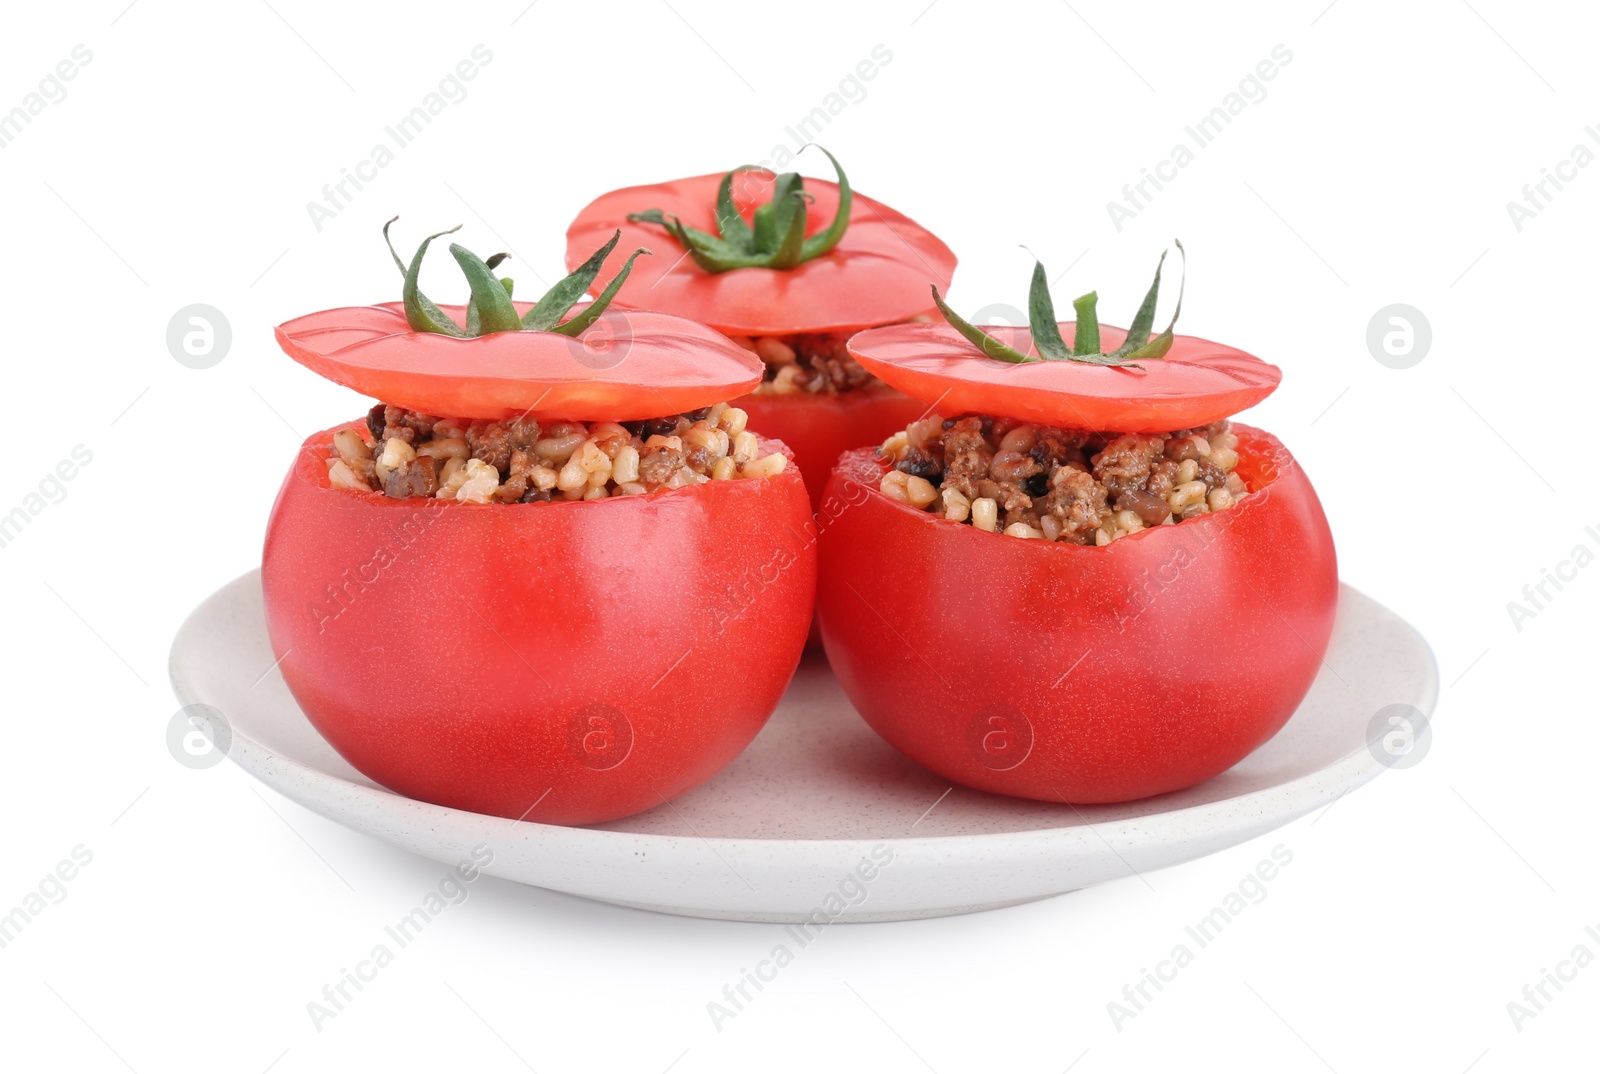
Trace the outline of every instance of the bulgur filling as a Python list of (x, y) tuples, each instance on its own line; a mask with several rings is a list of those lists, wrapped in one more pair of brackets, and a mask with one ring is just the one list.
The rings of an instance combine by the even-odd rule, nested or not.
[[(733, 334), (728, 338), (761, 358), (765, 366), (763, 382), (754, 390), (758, 394), (840, 394), (880, 382), (849, 354), (846, 345), (853, 332), (796, 334), (750, 337)], [(927, 321), (928, 317), (918, 316), (912, 321)]]
[(1162, 435), (1088, 433), (975, 415), (951, 419), (929, 418), (916, 422), (883, 443), (879, 454), (894, 464), (879, 484), (882, 492), (894, 499), (991, 532), (1082, 545), (1106, 545), (1130, 533), (1228, 509), (1247, 495), (1247, 485), (1235, 471), (1239, 461), (1236, 436), (1227, 421)]
[(559, 421), (545, 424), (526, 418), (503, 422), (440, 418), (379, 403), (368, 413), (365, 433), (345, 428), (334, 435), (327, 461), (330, 485), (373, 492), (393, 498), (428, 497), (474, 503), (523, 503), (584, 500), (643, 494), (717, 480), (772, 477), (785, 471), (788, 459), (781, 453), (763, 453), (758, 437), (747, 429), (744, 410), (722, 404), (687, 414), (624, 423)]

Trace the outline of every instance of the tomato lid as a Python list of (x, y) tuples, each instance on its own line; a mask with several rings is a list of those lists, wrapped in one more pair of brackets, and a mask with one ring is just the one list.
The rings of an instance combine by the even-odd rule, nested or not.
[[(297, 318), (275, 328), (277, 340), (287, 354), (322, 376), (383, 402), (434, 415), (500, 421), (522, 415), (583, 421), (627, 421), (691, 411), (746, 394), (762, 380), (761, 360), (707, 327), (682, 318), (640, 311), (605, 312), (580, 339), (553, 332), (520, 331), (466, 338), (412, 331), (400, 303), (326, 310)], [(464, 306), (443, 306), (451, 317), (464, 318)], [(532, 308), (532, 303), (515, 303), (521, 314)]]
[[(1010, 366), (983, 356), (948, 324), (907, 324), (867, 330), (849, 340), (849, 352), (873, 375), (947, 416), (970, 413), (1025, 419), (1064, 428), (1135, 433), (1157, 433), (1204, 426), (1254, 405), (1276, 388), (1281, 375), (1279, 369), (1235, 348), (1195, 337), (1177, 335), (1166, 357), (1139, 370), (1082, 364), (1033, 363)], [(984, 330), (1019, 350), (1032, 346), (1030, 329), (1007, 326), (986, 326)], [(1105, 325), (1101, 333), (1114, 346), (1123, 343), (1126, 331)], [(1058, 328), (1071, 340), (1075, 324), (1063, 321)]]
[(1152, 339), (1151, 328), (1160, 285), (1160, 270), (1128, 330), (1098, 324), (1095, 292), (1076, 299), (1077, 322), (1056, 322), (1044, 267), (1036, 262), (1029, 302), (1030, 327), (970, 325), (951, 310), (934, 287), (933, 296), (947, 323), (893, 325), (857, 333), (848, 343), (849, 352), (868, 372), (946, 415), (973, 413), (1029, 420), (1065, 428), (1132, 433), (1157, 433), (1207, 425), (1254, 405), (1273, 391), (1281, 379), (1280, 369), (1236, 348), (1195, 337), (1173, 335), (1182, 295), (1166, 330)]
[(418, 290), (416, 280), (432, 235), (421, 246), (409, 267), (394, 257), (406, 275), (403, 302), (325, 310), (292, 320), (274, 329), (279, 345), (291, 357), (327, 378), (383, 402), (439, 416), (499, 421), (520, 416), (588, 421), (627, 421), (691, 411), (742, 395), (761, 382), (760, 359), (702, 324), (663, 313), (605, 309), (627, 276), (638, 250), (595, 302), (576, 305), (620, 237), (616, 236), (537, 302), (512, 302), (512, 282), (493, 273), (505, 254), (484, 260), (453, 243), (450, 249), (471, 283), (473, 299), (467, 306), (437, 306)]
[(897, 211), (852, 191), (846, 176), (829, 153), (840, 182), (834, 183), (754, 167), (611, 191), (587, 205), (569, 227), (567, 261), (572, 267), (606, 235), (619, 230), (629, 244), (650, 244), (662, 254), (623, 287), (617, 298), (620, 305), (673, 312), (733, 334), (753, 335), (845, 331), (903, 321), (932, 310), (926, 288), (931, 280), (948, 287), (957, 257), (935, 236)]

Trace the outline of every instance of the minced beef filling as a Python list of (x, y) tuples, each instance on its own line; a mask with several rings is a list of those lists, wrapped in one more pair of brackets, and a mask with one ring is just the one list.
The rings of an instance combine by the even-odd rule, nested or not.
[(836, 394), (853, 390), (875, 381), (849, 354), (845, 346), (849, 333), (842, 335), (821, 334), (749, 337), (732, 336), (733, 341), (761, 357), (765, 366), (763, 382), (755, 391), (764, 394)]
[[(755, 391), (760, 394), (840, 394), (880, 382), (849, 355), (846, 345), (853, 332), (748, 337), (735, 335), (730, 337), (734, 342), (758, 355), (765, 365), (763, 382)], [(920, 316), (912, 320), (927, 320)]]
[(444, 419), (379, 403), (368, 413), (365, 436), (353, 428), (336, 432), (327, 461), (330, 485), (380, 493), (391, 498), (429, 497), (479, 503), (527, 503), (637, 495), (716, 480), (773, 476), (786, 470), (787, 458), (781, 453), (763, 453), (758, 437), (746, 428), (746, 412), (723, 404), (692, 413), (625, 423), (538, 422), (527, 418), (504, 422)]
[(951, 419), (931, 418), (916, 422), (884, 443), (879, 453), (894, 464), (881, 481), (881, 490), (895, 499), (992, 532), (1084, 545), (1103, 545), (1147, 527), (1170, 524), (1231, 507), (1248, 493), (1245, 483), (1234, 471), (1238, 464), (1237, 439), (1226, 421), (1162, 435), (1087, 433), (974, 415)]

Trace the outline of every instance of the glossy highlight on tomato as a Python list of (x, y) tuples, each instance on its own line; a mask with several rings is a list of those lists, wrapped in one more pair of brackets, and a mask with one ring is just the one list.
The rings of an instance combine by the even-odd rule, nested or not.
[[(1239, 349), (1196, 337), (1177, 335), (1165, 357), (1141, 363), (1141, 368), (1048, 361), (1012, 364), (989, 358), (947, 323), (916, 323), (876, 328), (856, 334), (849, 342), (849, 352), (864, 368), (890, 385), (933, 406), (943, 415), (977, 413), (1020, 419), (1063, 428), (1124, 433), (1163, 433), (1206, 425), (1259, 403), (1279, 385), (1281, 370)], [(1020, 352), (1031, 353), (1034, 349), (1028, 328), (984, 325), (982, 331)], [(1101, 344), (1109, 349), (1122, 344), (1126, 330), (1101, 325)], [(1075, 337), (1076, 324), (1065, 321), (1058, 326), (1068, 343)]]
[(1235, 423), (1241, 474), (1252, 491), (1230, 509), (1132, 534), (1102, 548), (1029, 540), (984, 531), (897, 503), (877, 490), (886, 466), (870, 449), (849, 453), (832, 474), (828, 492), (851, 504), (821, 535), (818, 615), (829, 660), (854, 705), (871, 726), (907, 756), (949, 779), (982, 790), (1049, 801), (1087, 803), (1126, 801), (1189, 787), (1230, 768), (1284, 726), (1316, 677), (1333, 628), (1338, 590), (1335, 551), (1323, 510), (1303, 470), (1281, 443), (1265, 432)]
[(771, 478), (721, 480), (639, 496), (557, 503), (471, 504), (425, 498), (392, 499), (363, 491), (329, 487), (324, 459), (334, 428), (308, 438), (284, 482), (269, 523), (261, 569), (269, 635), (285, 681), (316, 729), (357, 769), (398, 794), (470, 811), (552, 824), (599, 823), (660, 805), (724, 768), (760, 730), (786, 688), (804, 644), (814, 596), (816, 554), (805, 533), (811, 510), (795, 468)]

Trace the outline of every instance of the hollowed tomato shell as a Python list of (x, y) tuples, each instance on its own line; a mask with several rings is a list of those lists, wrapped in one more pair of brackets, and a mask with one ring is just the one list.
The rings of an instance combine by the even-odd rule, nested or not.
[(816, 561), (806, 493), (793, 467), (774, 478), (724, 480), (636, 497), (552, 504), (466, 504), (422, 498), (400, 500), (329, 486), (324, 461), (333, 429), (307, 439), (282, 487), (267, 529), (262, 575), (269, 635), (285, 681), (311, 722), (347, 761), (375, 781), (407, 797), (486, 814), (566, 825), (606, 821), (658, 806), (721, 770), (756, 736), (786, 688), (804, 646), (813, 603)]
[(846, 506), (822, 528), (818, 613), (828, 658), (846, 693), (870, 726), (908, 757), (955, 782), (985, 791), (1058, 802), (1105, 803), (1132, 800), (1190, 787), (1226, 770), (1276, 733), (1294, 712), (1320, 669), (1334, 623), (1338, 588), (1334, 547), (1322, 508), (1302, 469), (1275, 437), (1237, 424), (1239, 472), (1253, 491), (1229, 510), (1132, 534), (1104, 547), (1076, 546), (986, 532), (893, 501), (877, 490), (886, 465), (867, 450), (847, 454), (830, 478), (829, 498)]
[[(641, 259), (615, 301), (624, 306), (670, 312), (734, 334), (759, 335), (844, 331), (905, 320), (930, 309), (930, 283), (947, 289), (957, 257), (939, 239), (911, 219), (875, 200), (854, 192), (850, 222), (841, 241), (831, 252), (787, 270), (754, 267), (711, 273), (697, 266), (663, 227), (627, 220), (628, 215), (653, 208), (679, 216), (686, 225), (716, 234), (715, 204), (722, 173), (615, 190), (602, 195), (582, 209), (568, 229), (567, 264), (572, 270), (621, 228), (620, 248), (649, 247), (655, 256)], [(838, 184), (808, 177), (803, 182), (811, 199), (807, 217), (807, 236), (827, 230), (840, 201)], [(748, 223), (756, 206), (771, 200), (774, 175), (753, 170), (737, 176), (732, 188), (734, 202)]]

